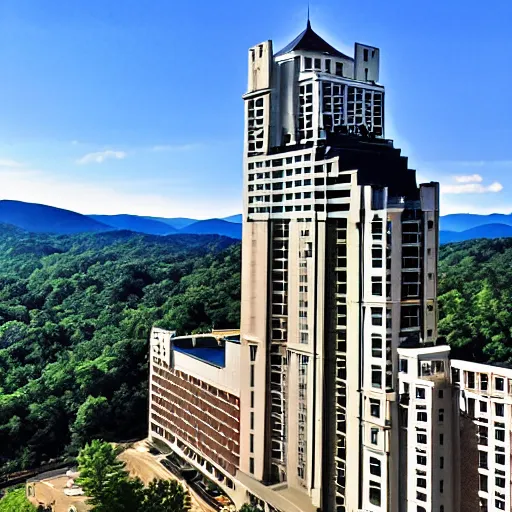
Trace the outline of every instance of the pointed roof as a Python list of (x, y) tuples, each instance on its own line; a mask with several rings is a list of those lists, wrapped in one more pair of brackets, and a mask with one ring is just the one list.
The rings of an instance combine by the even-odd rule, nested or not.
[(293, 51), (300, 51), (298, 50), (315, 52), (338, 57), (351, 59), (352, 58), (340, 52), (329, 44), (317, 34), (313, 31), (309, 18), (308, 20), (306, 29), (294, 39), (294, 40), (281, 50), (274, 55), (277, 57)]

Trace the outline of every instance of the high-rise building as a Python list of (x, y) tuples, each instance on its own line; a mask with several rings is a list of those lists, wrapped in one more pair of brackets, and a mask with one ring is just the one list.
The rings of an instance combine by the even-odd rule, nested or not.
[(416, 185), (415, 171), (408, 168), (407, 160), (384, 136), (384, 88), (379, 82), (379, 49), (356, 43), (353, 57), (342, 54), (317, 35), (308, 21), (306, 30), (284, 49), (274, 54), (271, 40), (249, 50), (249, 83), (245, 104), (244, 213), (242, 271), (241, 472), (268, 485), (284, 484), (316, 507), (335, 511), (376, 510), (399, 510), (398, 459), (390, 455), (399, 442), (398, 426), (398, 348), (405, 341), (421, 350), (436, 340), (436, 282), (438, 235), (438, 184)]
[(511, 449), (512, 371), (464, 361), (450, 361), (450, 349), (437, 336), (438, 183), (416, 185), (415, 171), (409, 169), (407, 159), (384, 136), (384, 88), (379, 82), (379, 49), (356, 43), (353, 57), (342, 54), (316, 34), (308, 21), (306, 30), (285, 48), (275, 54), (270, 40), (249, 49), (248, 91), (245, 95), (244, 214), (242, 249), (242, 296), (240, 337), (226, 331), (204, 336), (180, 336), (155, 328), (152, 333), (150, 366), (150, 439), (166, 442), (177, 459), (215, 481), (237, 506), (248, 500), (267, 512), (485, 512), (511, 509)]

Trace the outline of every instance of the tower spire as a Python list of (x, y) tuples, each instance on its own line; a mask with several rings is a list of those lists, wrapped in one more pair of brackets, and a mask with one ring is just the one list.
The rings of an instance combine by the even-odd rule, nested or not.
[(310, 17), (310, 4), (309, 0), (308, 0), (307, 13), (307, 27), (310, 28), (311, 28)]

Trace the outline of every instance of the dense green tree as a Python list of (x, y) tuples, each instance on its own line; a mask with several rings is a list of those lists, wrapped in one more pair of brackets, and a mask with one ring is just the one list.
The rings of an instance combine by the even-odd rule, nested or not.
[(248, 503), (246, 503), (242, 505), (242, 506), (239, 510), (239, 512), (262, 512), (262, 509)]
[(26, 497), (25, 490), (24, 486), (19, 488), (12, 490), (5, 495), (0, 501), (0, 512), (37, 512), (36, 507), (30, 503)]
[(120, 451), (107, 442), (94, 440), (81, 449), (77, 458), (80, 476), (77, 482), (83, 489), (85, 493), (89, 497), (88, 502), (92, 507), (92, 512), (125, 512), (138, 510), (143, 497), (142, 493), (143, 486), (139, 479), (130, 479), (128, 472), (124, 468), (125, 464), (117, 458)]
[(175, 235), (166, 237), (148, 236), (124, 232), (62, 236), (27, 233), (7, 225), (0, 225), (0, 447), (0, 474), (33, 466), (66, 453), (75, 454), (83, 443), (94, 438), (121, 440), (143, 436), (147, 430), (147, 415), (140, 413), (147, 409), (148, 337), (151, 326), (155, 324), (168, 326), (181, 332), (204, 330), (214, 325), (221, 327), (237, 327), (239, 320), (240, 269), (240, 246), (232, 240), (217, 236)]
[(160, 480), (154, 479), (144, 491), (144, 498), (139, 512), (185, 512), (190, 509), (190, 498), (189, 494), (177, 480)]

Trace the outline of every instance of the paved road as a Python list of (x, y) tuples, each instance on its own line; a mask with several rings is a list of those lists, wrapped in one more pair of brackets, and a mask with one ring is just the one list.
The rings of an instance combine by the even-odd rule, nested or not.
[(188, 487), (184, 481), (178, 478), (158, 462), (158, 458), (150, 454), (145, 441), (141, 441), (134, 444), (132, 448), (127, 449), (118, 457), (126, 463), (126, 468), (132, 476), (138, 476), (146, 485), (155, 478), (164, 479), (171, 479), (178, 480), (188, 489), (191, 496), (191, 512), (215, 512), (214, 509), (207, 504), (196, 494)]

